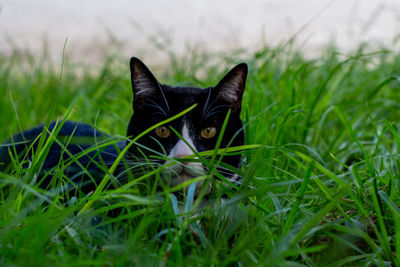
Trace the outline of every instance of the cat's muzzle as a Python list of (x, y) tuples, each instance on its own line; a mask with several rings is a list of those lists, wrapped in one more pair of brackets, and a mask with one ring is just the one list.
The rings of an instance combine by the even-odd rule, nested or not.
[[(194, 178), (205, 175), (205, 171), (202, 164), (199, 162), (176, 162), (176, 163), (167, 168), (163, 172), (163, 176), (164, 182), (172, 187), (177, 186), (177, 185)], [(198, 181), (196, 185), (195, 196), (199, 194), (202, 188), (204, 181)], [(212, 188), (207, 188), (207, 193)], [(166, 164), (171, 162), (172, 161), (167, 161)]]

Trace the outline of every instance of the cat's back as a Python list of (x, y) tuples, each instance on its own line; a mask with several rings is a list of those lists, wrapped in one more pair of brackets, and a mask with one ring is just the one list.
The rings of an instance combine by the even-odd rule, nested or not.
[[(102, 132), (97, 130), (88, 124), (69, 121), (63, 123), (54, 121), (47, 127), (43, 124), (37, 126), (28, 130), (15, 134), (0, 145), (0, 169), (4, 169), (12, 162), (10, 154), (14, 157), (24, 158), (29, 161), (33, 154), (32, 150), (37, 152), (40, 136), (45, 133), (47, 138), (51, 136), (56, 137), (52, 143), (45, 160), (42, 168), (46, 170), (55, 167), (61, 159), (67, 160), (72, 155), (76, 155), (91, 147), (111, 140), (110, 136)], [(114, 145), (106, 145), (100, 151), (94, 150), (79, 158), (79, 163), (86, 164), (90, 163), (96, 155), (101, 156), (101, 160), (108, 165), (112, 164), (118, 154), (118, 150), (123, 148), (125, 142), (119, 142)], [(69, 153), (65, 153), (66, 149)]]

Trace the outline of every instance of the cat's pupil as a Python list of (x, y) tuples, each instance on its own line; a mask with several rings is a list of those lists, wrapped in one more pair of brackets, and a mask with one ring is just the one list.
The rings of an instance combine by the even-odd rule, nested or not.
[(165, 126), (161, 126), (157, 128), (156, 128), (155, 132), (158, 136), (162, 138), (166, 138), (170, 136), (171, 133), (169, 129)]

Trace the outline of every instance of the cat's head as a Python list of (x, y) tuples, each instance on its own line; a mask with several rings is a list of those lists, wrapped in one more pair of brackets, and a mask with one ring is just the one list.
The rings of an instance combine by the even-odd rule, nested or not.
[[(139, 139), (138, 145), (131, 148), (130, 154), (135, 156), (136, 160), (146, 158), (154, 161), (150, 155), (164, 155), (171, 159), (176, 158), (181, 158), (193, 155), (193, 150), (199, 152), (214, 149), (224, 121), (230, 108), (231, 112), (221, 143), (220, 148), (231, 146), (239, 146), (244, 144), (244, 134), (240, 117), (242, 97), (245, 87), (247, 72), (247, 65), (243, 63), (236, 66), (225, 75), (215, 87), (201, 88), (184, 86), (180, 87), (160, 84), (146, 66), (138, 58), (131, 58), (130, 64), (133, 95), (133, 106), (134, 112), (129, 124), (127, 132), (128, 137), (133, 138), (152, 126), (173, 116), (197, 103), (196, 107), (184, 115), (155, 129)], [(171, 185), (176, 185), (185, 180), (202, 175), (205, 171), (204, 165), (199, 162), (180, 162), (166, 169), (164, 176)], [(235, 167), (239, 167), (241, 159), (239, 155), (225, 156), (221, 161)], [(233, 174), (220, 166), (219, 172), (228, 177)], [(155, 160), (159, 163), (164, 164), (172, 160)], [(184, 140), (179, 138), (172, 128), (177, 131)]]

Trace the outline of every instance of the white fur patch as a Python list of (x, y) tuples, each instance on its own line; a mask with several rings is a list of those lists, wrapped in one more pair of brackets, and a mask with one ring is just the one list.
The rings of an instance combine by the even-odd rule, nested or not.
[[(183, 182), (196, 177), (201, 176), (205, 174), (202, 164), (199, 162), (177, 162), (177, 163), (164, 170), (166, 180), (171, 186), (175, 186)], [(187, 143), (187, 145), (183, 140), (179, 140), (171, 150), (168, 156), (170, 159), (177, 158), (182, 158), (187, 157), (194, 154), (192, 149), (196, 150), (193, 140), (190, 136), (188, 127), (185, 123), (180, 133), (182, 137)], [(195, 195), (199, 194), (202, 187), (202, 183), (197, 183), (196, 188)], [(173, 160), (167, 160), (166, 163), (169, 163)]]
[[(180, 134), (181, 134), (182, 138), (188, 143), (187, 145), (183, 140), (179, 140), (175, 146), (172, 149), (169, 155), (169, 157), (174, 158), (181, 158), (189, 156), (194, 154), (191, 148), (195, 149), (194, 144), (192, 139), (189, 135), (189, 131), (187, 126), (185, 123)], [(190, 146), (188, 146), (189, 143)]]

